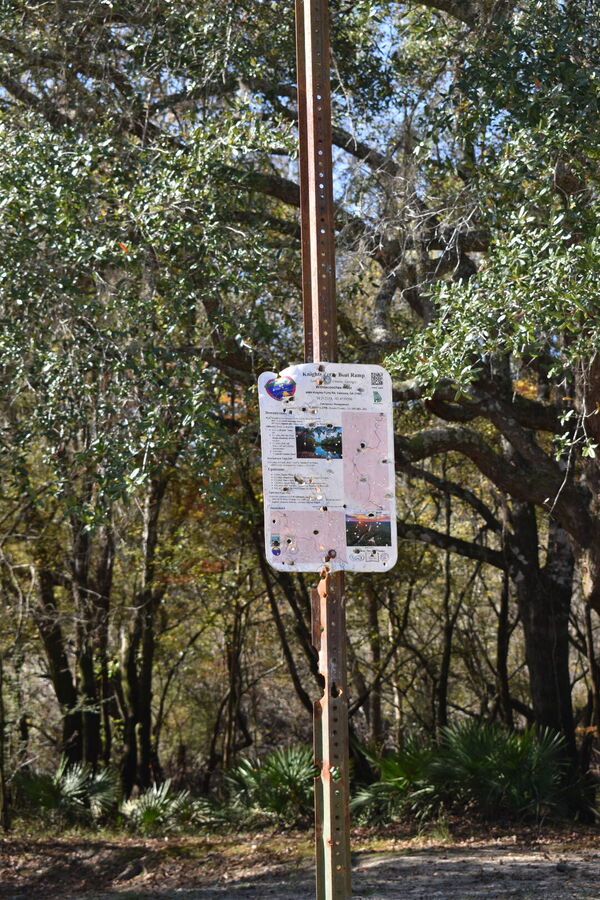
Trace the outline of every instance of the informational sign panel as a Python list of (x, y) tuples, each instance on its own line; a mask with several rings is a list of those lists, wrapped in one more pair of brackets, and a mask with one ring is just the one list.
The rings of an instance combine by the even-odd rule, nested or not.
[(260, 410), (263, 468), (266, 554), (271, 565), (278, 570), (318, 571), (326, 562), (332, 570), (389, 571), (397, 559), (394, 457), (391, 378), (383, 367), (332, 363), (310, 363), (292, 366), (279, 373), (262, 373), (258, 382)]

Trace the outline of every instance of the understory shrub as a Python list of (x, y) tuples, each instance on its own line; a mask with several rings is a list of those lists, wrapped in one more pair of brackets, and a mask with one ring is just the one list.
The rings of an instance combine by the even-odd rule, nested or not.
[(134, 831), (147, 836), (159, 833), (200, 829), (220, 830), (235, 823), (225, 806), (219, 801), (211, 797), (202, 797), (194, 798), (188, 790), (174, 791), (170, 778), (159, 785), (154, 785), (137, 795), (131, 797), (122, 803), (119, 811), (127, 827)]
[(466, 722), (444, 729), (442, 745), (430, 764), (430, 778), (438, 800), (448, 805), (474, 809), (485, 817), (499, 813), (511, 816), (532, 816), (538, 818), (546, 812), (565, 813), (569, 791), (575, 786), (569, 781), (569, 766), (563, 736), (546, 729), (540, 732), (530, 728), (521, 733), (509, 731), (490, 723)]
[[(447, 812), (509, 818), (540, 818), (548, 814), (570, 816), (593, 809), (593, 790), (589, 782), (573, 773), (562, 736), (550, 731), (508, 731), (495, 724), (467, 721), (443, 729), (439, 744), (426, 744), (413, 737), (398, 751), (384, 754), (361, 748), (371, 765), (376, 780), (355, 790), (351, 804), (355, 821), (382, 824), (408, 816), (422, 820), (438, 819)], [(14, 777), (12, 788), (16, 805), (24, 814), (69, 824), (120, 823), (134, 831), (146, 835), (179, 830), (249, 828), (268, 825), (303, 826), (312, 822), (314, 777), (318, 774), (309, 746), (295, 746), (274, 751), (259, 759), (242, 758), (225, 774), (220, 798), (194, 797), (186, 790), (174, 790), (170, 779), (118, 804), (118, 775), (111, 769), (95, 771), (86, 764), (69, 765), (63, 759), (54, 775), (27, 770)]]
[(379, 757), (367, 754), (378, 777), (375, 783), (359, 788), (352, 801), (352, 806), (359, 819), (375, 822), (386, 822), (408, 813), (429, 819), (444, 810), (460, 812), (470, 811), (483, 816), (532, 817), (537, 819), (546, 814), (567, 815), (589, 804), (589, 792), (583, 779), (573, 774), (566, 753), (563, 737), (548, 730), (507, 731), (497, 724), (468, 721), (444, 728), (439, 745), (420, 746), (413, 741), (400, 751)]
[(112, 769), (93, 770), (87, 763), (68, 764), (63, 757), (54, 775), (28, 770), (21, 771), (14, 779), (14, 789), (24, 811), (46, 814), (51, 818), (57, 818), (79, 822), (98, 821), (116, 810), (118, 793), (118, 777)]
[(427, 773), (433, 752), (430, 746), (424, 745), (414, 738), (408, 740), (402, 749), (389, 754), (377, 754), (366, 748), (362, 748), (362, 752), (366, 757), (378, 776), (376, 781), (357, 790), (351, 802), (351, 808), (359, 820), (375, 824), (385, 823), (402, 816), (411, 807), (413, 796), (427, 788)]
[(178, 829), (188, 823), (193, 818), (193, 803), (189, 791), (173, 791), (171, 781), (169, 778), (160, 785), (154, 785), (137, 795), (131, 797), (123, 802), (120, 808), (121, 814), (130, 828), (145, 835)]
[(226, 773), (224, 784), (226, 805), (231, 815), (243, 820), (269, 818), (287, 824), (299, 825), (310, 820), (313, 813), (313, 780), (318, 771), (315, 766), (311, 749), (302, 745), (273, 751), (260, 760), (242, 759)]

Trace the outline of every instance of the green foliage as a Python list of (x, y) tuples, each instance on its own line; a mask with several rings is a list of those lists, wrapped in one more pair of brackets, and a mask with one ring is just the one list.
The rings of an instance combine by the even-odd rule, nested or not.
[(433, 750), (415, 738), (410, 738), (402, 749), (390, 754), (377, 754), (365, 749), (363, 751), (378, 775), (378, 780), (369, 785), (359, 788), (352, 798), (351, 807), (361, 821), (380, 823), (388, 822), (401, 816), (411, 805), (413, 795), (424, 788)]
[[(232, 341), (238, 332), (254, 342), (269, 334), (260, 305), (248, 304), (266, 270), (253, 237), (231, 230), (227, 205), (219, 195), (218, 172), (238, 141), (246, 142), (243, 123), (233, 116), (229, 132), (223, 115), (218, 136), (212, 127), (193, 130), (190, 149), (170, 149), (168, 142), (144, 148), (101, 130), (82, 137), (55, 133), (41, 125), (22, 132), (0, 124), (3, 144), (8, 151), (0, 163), (0, 185), (4, 199), (0, 212), (0, 321), (0, 388), (10, 390), (14, 412), (9, 429), (0, 433), (0, 450), (8, 464), (27, 466), (27, 453), (39, 446), (49, 469), (51, 492), (72, 506), (83, 503), (74, 490), (73, 465), (97, 487), (79, 512), (91, 521), (104, 519), (108, 502), (132, 494), (182, 438), (193, 431), (197, 441), (185, 444), (180, 463), (203, 475), (214, 457), (221, 434), (214, 415), (216, 379), (201, 350), (182, 351), (206, 344), (207, 328), (199, 298), (227, 296), (230, 304), (220, 317), (220, 326)], [(193, 233), (196, 249), (192, 260), (187, 249)]]
[(313, 778), (316, 772), (310, 749), (305, 747), (292, 747), (273, 751), (260, 760), (242, 759), (226, 773), (224, 780), (224, 800), (217, 800), (209, 797), (193, 798), (189, 791), (174, 792), (169, 779), (160, 786), (156, 785), (123, 803), (120, 810), (129, 827), (144, 834), (180, 829), (185, 827), (219, 829), (234, 826), (239, 827), (256, 826), (275, 821), (289, 825), (306, 823), (312, 815)]
[(94, 772), (89, 765), (80, 763), (71, 765), (63, 758), (55, 774), (51, 775), (30, 770), (19, 773), (15, 780), (15, 789), (29, 810), (44, 813), (57, 814), (61, 819), (72, 820), (99, 820), (116, 808), (118, 792), (118, 777), (112, 769), (104, 769)]
[(424, 747), (412, 742), (403, 750), (387, 756), (370, 758), (380, 780), (360, 789), (353, 798), (352, 807), (363, 821), (385, 822), (409, 813), (425, 818), (438, 815), (442, 810), (468, 811), (484, 817), (496, 816), (538, 818), (546, 814), (565, 815), (581, 805), (586, 795), (586, 785), (570, 771), (563, 737), (548, 730), (538, 733), (531, 728), (521, 733), (506, 730), (496, 724), (468, 721), (444, 728), (440, 745)]
[(124, 801), (120, 808), (121, 813), (131, 828), (145, 835), (177, 829), (190, 819), (192, 808), (191, 797), (189, 791), (182, 791), (176, 792), (172, 790), (171, 780), (168, 779), (160, 785), (154, 785), (136, 796)]
[(195, 797), (190, 803), (182, 818), (183, 824), (189, 828), (211, 831), (226, 831), (238, 825), (238, 819), (225, 804), (213, 797)]
[(232, 811), (238, 811), (244, 816), (265, 816), (289, 824), (297, 824), (311, 818), (313, 805), (313, 780), (317, 773), (310, 748), (297, 746), (275, 750), (260, 760), (242, 759), (225, 774), (225, 792)]
[[(600, 245), (597, 238), (600, 143), (596, 123), (600, 106), (600, 49), (592, 4), (574, 1), (566, 9), (551, 0), (532, 0), (515, 15), (499, 19), (492, 35), (487, 31), (465, 49), (465, 55), (435, 112), (422, 116), (423, 138), (417, 156), (435, 141), (457, 141), (463, 151), (443, 157), (440, 168), (461, 177), (473, 202), (473, 214), (491, 237), (491, 249), (470, 279), (439, 279), (431, 289), (437, 312), (432, 321), (389, 361), (403, 375), (415, 377), (431, 392), (446, 381), (455, 385), (458, 393), (466, 393), (488, 364), (490, 355), (500, 352), (531, 363), (548, 377), (569, 377), (576, 365), (596, 351), (600, 326), (596, 286), (600, 269)], [(467, 217), (458, 227), (469, 229)]]
[(408, 371), (431, 391), (449, 379), (458, 391), (466, 392), (485, 366), (488, 358), (500, 349), (517, 357), (538, 358), (549, 376), (568, 372), (580, 360), (594, 351), (600, 329), (600, 310), (596, 298), (596, 287), (600, 271), (600, 242), (597, 236), (577, 245), (570, 244), (571, 233), (564, 227), (564, 215), (560, 213), (548, 227), (539, 227), (524, 223), (509, 236), (498, 240), (480, 273), (465, 285), (442, 283), (436, 291), (441, 313), (428, 328), (416, 335), (409, 350), (393, 357), (393, 363)]
[(538, 734), (531, 728), (522, 733), (508, 731), (497, 725), (472, 721), (458, 724), (444, 729), (441, 748), (432, 761), (429, 775), (438, 801), (464, 808), (473, 808), (485, 816), (497, 814), (519, 815), (539, 817), (542, 813), (552, 810), (556, 812), (564, 811), (564, 796), (568, 768), (563, 737), (546, 730)]
[[(105, 707), (112, 734), (103, 735), (117, 758), (123, 749), (123, 716), (136, 718), (145, 703), (161, 757), (180, 744), (195, 759), (219, 753), (223, 724), (214, 713), (224, 696), (223, 659), (245, 705), (254, 684), (257, 731), (271, 747), (278, 693), (271, 688), (278, 655), (252, 543), (261, 505), (239, 489), (241, 465), (259, 502), (254, 375), (300, 353), (293, 4), (290, 0), (227, 0), (25, 5), (7, 0), (0, 11), (2, 90), (0, 125), (0, 476), (3, 487), (3, 577), (22, 628), (22, 609), (37, 610), (42, 576), (53, 585), (44, 616), (29, 623), (38, 654), (49, 653), (47, 622), (55, 622), (64, 654), (43, 667), (71, 679), (83, 717)], [(392, 365), (432, 388), (446, 379), (467, 393), (498, 350), (535, 366), (540, 384), (569, 370), (598, 346), (598, 47), (594, 3), (535, 0), (495, 8), (471, 28), (440, 10), (389, 0), (331, 0), (340, 270), (348, 286), (340, 317), (346, 359), (403, 346)], [(138, 830), (263, 820), (302, 821), (310, 816), (312, 761), (284, 750), (260, 762), (243, 761), (227, 776), (228, 804), (186, 798), (165, 784), (127, 802), (122, 815)], [(460, 759), (415, 746), (375, 764), (380, 778), (354, 806), (383, 820), (414, 808), (424, 815), (447, 803), (490, 805), (496, 795), (507, 808), (532, 809), (549, 786), (489, 787), (473, 747)], [(435, 681), (437, 616), (409, 613), (405, 625), (418, 631), (419, 688), (403, 673), (393, 690), (410, 690), (414, 721), (430, 722), (430, 683)], [(94, 802), (74, 769), (60, 786), (50, 777), (36, 787), (50, 810), (66, 804), (91, 816)], [(399, 277), (390, 306), (390, 335), (370, 347), (374, 309), (384, 306), (380, 278)], [(375, 648), (380, 636), (358, 611), (354, 632), (364, 640), (357, 675), (376, 671)], [(239, 639), (239, 656), (229, 652), (231, 597), (252, 611)], [(401, 585), (389, 583), (390, 644), (402, 645)], [(479, 270), (468, 282), (453, 272), (460, 249)], [(454, 512), (457, 537), (476, 533), (473, 517)], [(459, 472), (494, 511), (500, 496)], [(464, 709), (476, 709), (488, 690), (481, 676), (481, 695), (465, 686)], [(136, 704), (136, 667), (156, 680)], [(381, 685), (384, 719), (391, 711), (391, 683)], [(425, 585), (433, 612), (439, 604), (438, 581)], [(581, 454), (593, 458), (597, 445), (581, 436)], [(146, 525), (152, 509), (161, 515), (153, 538)], [(459, 653), (453, 653), (453, 682), (461, 681)], [(90, 692), (76, 669), (87, 665)], [(147, 491), (156, 477), (165, 493)], [(61, 698), (50, 717), (68, 708)], [(117, 687), (120, 712), (109, 700)], [(434, 492), (422, 509), (439, 504)], [(574, 441), (567, 422), (563, 441)]]

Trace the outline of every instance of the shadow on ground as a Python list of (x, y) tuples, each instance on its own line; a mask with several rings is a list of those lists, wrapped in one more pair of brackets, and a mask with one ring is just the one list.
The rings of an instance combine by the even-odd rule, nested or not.
[[(469, 851), (450, 848), (404, 852), (400, 854), (360, 854), (353, 865), (353, 897), (357, 900), (458, 900), (496, 900), (514, 898), (531, 900), (600, 900), (600, 853), (581, 856), (570, 853), (560, 856), (522, 851), (510, 851), (494, 846)], [(280, 869), (260, 875), (209, 885), (166, 892), (125, 892), (98, 895), (94, 900), (152, 900), (167, 897), (185, 897), (191, 900), (247, 900), (271, 897), (277, 900), (307, 900), (314, 896), (313, 872), (307, 865), (303, 870), (285, 871)]]
[[(130, 868), (133, 872), (137, 868), (142, 871), (140, 864), (142, 858), (150, 864), (153, 853), (143, 842), (116, 843), (110, 840), (65, 841), (52, 839), (44, 840), (13, 839), (0, 841), (0, 900), (54, 900), (60, 898), (90, 896), (90, 891), (111, 884)], [(120, 892), (114, 892), (111, 896), (120, 897)], [(158, 856), (158, 848), (153, 854)]]
[[(525, 850), (496, 845), (473, 847), (441, 847), (383, 854), (361, 853), (354, 859), (353, 886), (355, 900), (462, 900), (507, 900), (513, 898), (534, 900), (600, 900), (600, 852), (564, 853)], [(87, 878), (81, 878), (81, 858), (78, 886), (69, 891), (71, 867), (66, 863), (61, 873), (59, 864), (53, 875), (65, 875), (66, 882), (60, 894), (61, 900), (79, 900), (84, 895), (90, 900), (162, 900), (181, 897), (191, 900), (247, 900), (272, 897), (278, 900), (308, 900), (314, 896), (312, 867), (309, 860), (296, 861), (287, 866), (277, 865), (268, 871), (239, 877), (228, 877), (223, 859), (223, 870), (215, 873), (210, 882), (190, 884), (190, 873), (186, 873), (186, 883), (161, 887), (152, 876), (152, 887), (140, 883), (149, 878), (154, 860), (145, 848), (131, 844), (112, 857), (110, 869), (123, 866), (129, 884), (113, 883), (112, 890), (106, 890), (111, 879), (109, 869), (90, 871)], [(12, 900), (29, 900), (43, 894), (44, 900), (50, 900), (54, 895), (43, 889), (44, 873), (34, 873), (16, 890), (0, 886), (0, 897)], [(94, 855), (97, 861), (110, 845), (99, 842), (88, 847), (91, 862)], [(127, 876), (127, 866), (134, 867)], [(140, 860), (139, 849), (145, 851)], [(92, 877), (97, 882), (95, 892)]]

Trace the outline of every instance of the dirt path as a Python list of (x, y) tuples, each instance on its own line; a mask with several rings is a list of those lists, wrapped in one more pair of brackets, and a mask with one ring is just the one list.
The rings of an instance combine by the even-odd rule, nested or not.
[[(0, 898), (6, 900), (158, 900), (185, 898), (189, 900), (312, 900), (314, 888), (311, 838), (305, 834), (262, 836), (195, 837), (147, 840), (123, 837), (37, 838), (23, 837), (0, 841)], [(581, 829), (544, 837), (527, 833), (500, 836), (491, 834), (487, 841), (476, 838), (439, 842), (424, 838), (416, 839), (355, 835), (353, 861), (354, 900), (506, 900), (600, 900), (600, 830)]]
[[(460, 848), (437, 848), (426, 851), (407, 851), (402, 854), (367, 854), (357, 859), (353, 872), (353, 897), (359, 900), (466, 900), (473, 897), (482, 900), (517, 898), (527, 900), (600, 900), (600, 854), (586, 854), (564, 853), (559, 855), (513, 850), (495, 847), (477, 847), (470, 852)], [(268, 897), (278, 900), (308, 900), (314, 896), (313, 872), (297, 870), (277, 871), (198, 889), (179, 889), (175, 895), (195, 900), (257, 900)], [(101, 894), (96, 900), (145, 900), (174, 895), (170, 893), (138, 893)]]

